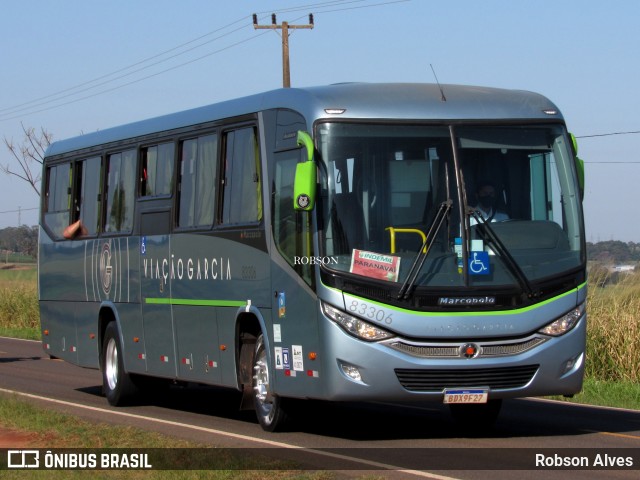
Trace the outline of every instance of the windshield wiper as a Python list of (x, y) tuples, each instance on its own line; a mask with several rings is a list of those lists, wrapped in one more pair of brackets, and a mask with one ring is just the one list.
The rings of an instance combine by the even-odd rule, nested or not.
[(476, 220), (478, 231), (484, 242), (491, 244), (498, 255), (503, 260), (509, 271), (516, 279), (524, 293), (530, 298), (538, 296), (538, 292), (534, 291), (528, 279), (507, 248), (497, 235), (489, 222), (474, 208), (468, 207), (468, 215)]
[(445, 220), (448, 216), (453, 204), (453, 200), (449, 199), (440, 204), (439, 208), (430, 226), (425, 239), (416, 256), (404, 282), (399, 291), (397, 299), (402, 300), (409, 298), (415, 285), (415, 283), (430, 250), (432, 244)]

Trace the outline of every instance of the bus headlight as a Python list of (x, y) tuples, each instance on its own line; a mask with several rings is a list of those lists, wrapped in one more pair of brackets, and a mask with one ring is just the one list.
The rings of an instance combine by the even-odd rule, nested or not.
[(322, 308), (325, 315), (336, 323), (349, 333), (354, 336), (363, 340), (372, 341), (376, 341), (386, 339), (394, 336), (393, 334), (372, 324), (350, 315), (321, 301)]
[(539, 333), (552, 336), (560, 336), (571, 330), (583, 316), (585, 311), (585, 303), (583, 303), (566, 314), (552, 322), (543, 328), (539, 330)]

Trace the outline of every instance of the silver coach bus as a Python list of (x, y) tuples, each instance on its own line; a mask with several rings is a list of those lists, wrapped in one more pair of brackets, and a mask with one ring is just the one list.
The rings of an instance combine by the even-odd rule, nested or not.
[(111, 405), (126, 404), (139, 389), (156, 388), (159, 379), (223, 386), (242, 392), (242, 405), (255, 409), (262, 428), (273, 432), (288, 419), (292, 403), (306, 398), (336, 401), (445, 402), (457, 419), (490, 422), (496, 419), (503, 398), (575, 394), (582, 388), (586, 331), (586, 261), (582, 210), (583, 170), (558, 108), (543, 96), (523, 91), (447, 85), (442, 88), (428, 84), (343, 84), (315, 88), (283, 89), (80, 136), (50, 145), (44, 164), (39, 254), (39, 289), (43, 345), (46, 353), (84, 367), (102, 369), (105, 395)]

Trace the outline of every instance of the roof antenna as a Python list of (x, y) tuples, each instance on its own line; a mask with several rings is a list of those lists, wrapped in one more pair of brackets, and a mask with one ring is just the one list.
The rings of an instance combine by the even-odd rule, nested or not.
[(446, 98), (443, 90), (442, 87), (439, 82), (435, 71), (431, 63), (430, 66), (437, 84), (441, 94), (441, 101), (446, 102), (447, 100)]

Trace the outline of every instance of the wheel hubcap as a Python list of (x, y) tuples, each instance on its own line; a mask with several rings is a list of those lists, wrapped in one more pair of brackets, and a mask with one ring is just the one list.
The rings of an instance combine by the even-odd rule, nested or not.
[(109, 339), (107, 346), (105, 358), (105, 375), (109, 389), (113, 390), (117, 387), (118, 365), (118, 354), (117, 347), (116, 343), (114, 339)]
[(260, 409), (265, 416), (268, 416), (272, 408), (272, 398), (269, 386), (269, 376), (268, 367), (266, 361), (266, 355), (264, 351), (261, 351), (254, 367), (254, 385), (255, 397), (259, 405)]

